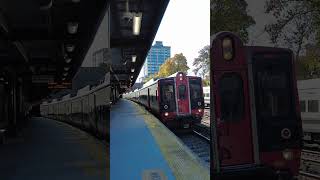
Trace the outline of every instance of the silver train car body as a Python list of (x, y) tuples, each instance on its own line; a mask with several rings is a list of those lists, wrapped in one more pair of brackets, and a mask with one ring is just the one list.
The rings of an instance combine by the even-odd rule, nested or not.
[(297, 82), (300, 104), (300, 109), (301, 113), (302, 123), (304, 134), (304, 140), (312, 142), (320, 141), (320, 104), (319, 106), (320, 100), (320, 78), (317, 79), (301, 80)]
[(97, 85), (92, 87), (88, 86), (82, 88), (78, 90), (76, 95), (68, 94), (64, 96), (60, 99), (54, 99), (50, 102), (43, 102), (40, 106), (40, 112), (41, 116), (65, 122), (71, 124), (80, 128), (88, 131), (100, 138), (105, 139), (109, 134), (109, 123), (111, 96), (110, 78), (110, 74), (108, 73), (103, 81), (102, 81)]

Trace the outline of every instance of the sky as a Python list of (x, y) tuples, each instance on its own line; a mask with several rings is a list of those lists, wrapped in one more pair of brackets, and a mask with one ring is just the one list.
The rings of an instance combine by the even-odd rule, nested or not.
[(270, 23), (275, 22), (275, 17), (274, 19), (272, 15), (265, 13), (265, 0), (260, 0), (258, 4), (256, 0), (245, 0), (248, 4), (247, 10), (248, 14), (249, 15), (253, 17), (256, 23), (256, 24), (248, 28), (249, 36), (249, 45), (268, 46), (274, 46), (269, 39), (270, 39), (268, 35), (264, 30), (265, 25)]
[[(192, 63), (195, 58), (198, 57), (198, 52), (205, 46), (210, 44), (210, 0), (199, 0), (195, 1), (177, 0), (170, 0), (169, 4), (163, 17), (155, 38), (153, 44), (157, 41), (163, 41), (163, 46), (171, 46), (171, 58), (174, 54), (183, 53), (187, 59), (190, 70), (189, 71), (190, 75), (195, 74), (191, 71), (193, 70)], [(142, 69), (138, 78), (139, 79), (143, 74)]]

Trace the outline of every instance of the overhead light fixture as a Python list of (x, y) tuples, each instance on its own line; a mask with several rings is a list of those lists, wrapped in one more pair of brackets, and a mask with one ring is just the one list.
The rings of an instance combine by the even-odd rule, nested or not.
[(68, 31), (70, 34), (74, 34), (77, 33), (78, 27), (78, 23), (76, 22), (68, 22)]
[(132, 56), (132, 61), (133, 63), (137, 61), (136, 60), (137, 56), (135, 55)]
[(63, 81), (67, 80), (65, 79), (67, 78), (62, 78)]
[(130, 77), (133, 79), (133, 76)]
[(66, 50), (69, 52), (73, 52), (75, 47), (75, 46), (71, 44), (67, 44), (66, 46)]
[(67, 71), (71, 68), (69, 67), (64, 67), (64, 70)]
[(68, 74), (66, 71), (64, 74), (63, 72), (63, 76), (67, 76)]
[(138, 35), (140, 34), (141, 24), (142, 17), (142, 13), (134, 13), (133, 18), (133, 33), (134, 35)]
[(69, 63), (73, 60), (70, 58), (66, 58), (65, 61), (67, 63)]
[(135, 70), (133, 67), (131, 70), (132, 74)]
[(81, 1), (79, 0), (72, 0), (73, 3), (79, 3)]

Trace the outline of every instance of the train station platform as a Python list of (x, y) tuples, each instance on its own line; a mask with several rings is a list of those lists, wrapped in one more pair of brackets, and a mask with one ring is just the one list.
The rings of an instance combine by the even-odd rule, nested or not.
[(210, 178), (209, 170), (182, 142), (156, 118), (141, 106), (131, 101), (123, 99), (121, 99), (111, 108), (110, 141), (110, 162), (111, 166), (110, 173), (110, 180), (116, 180), (121, 179), (125, 180), (129, 179), (146, 180), (156, 179), (163, 180), (171, 180), (175, 179), (180, 180), (209, 180)]
[(0, 145), (0, 179), (7, 180), (20, 180), (24, 179), (41, 180), (69, 180), (73, 179), (82, 180), (106, 180), (109, 175), (109, 157), (107, 153), (108, 149), (105, 143), (96, 139), (87, 133), (64, 123), (44, 118), (32, 118), (24, 132), (23, 138), (9, 139), (4, 144)]

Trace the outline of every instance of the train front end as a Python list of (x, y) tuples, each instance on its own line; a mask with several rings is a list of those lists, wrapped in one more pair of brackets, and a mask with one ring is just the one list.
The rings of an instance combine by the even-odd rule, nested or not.
[(293, 55), (290, 50), (278, 48), (244, 46), (240, 38), (229, 32), (222, 32), (217, 35), (213, 41), (211, 49), (211, 85), (210, 89), (213, 96), (211, 103), (215, 108), (211, 109), (211, 117), (212, 161), (211, 165), (213, 176), (226, 177), (262, 177), (269, 179), (276, 179), (280, 177), (283, 179), (291, 179), (298, 176), (300, 161), (300, 156), (302, 145), (302, 130), (299, 105), (293, 61)]
[(181, 71), (177, 73), (170, 76), (170, 77), (159, 80), (160, 104), (159, 102), (160, 110), (160, 115), (162, 120), (168, 127), (179, 128), (189, 128), (195, 123), (199, 123), (203, 117), (204, 111), (204, 102), (202, 88), (202, 83), (201, 78), (197, 77), (190, 77)]

